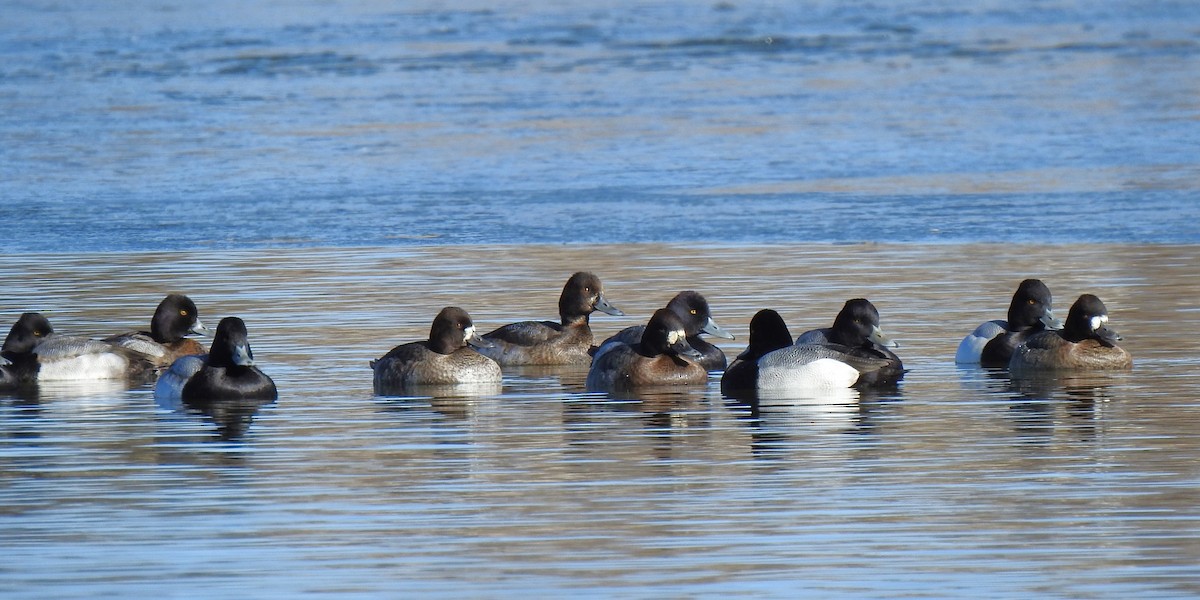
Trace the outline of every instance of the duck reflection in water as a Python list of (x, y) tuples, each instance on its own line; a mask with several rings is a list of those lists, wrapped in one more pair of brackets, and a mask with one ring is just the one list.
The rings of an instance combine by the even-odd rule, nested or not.
[(726, 407), (746, 427), (751, 457), (767, 460), (794, 459), (799, 448), (809, 447), (808, 436), (826, 436), (832, 445), (821, 443), (822, 447), (837, 448), (837, 453), (844, 457), (876, 456), (881, 450), (876, 440), (886, 432), (889, 424), (896, 423), (895, 415), (903, 406), (901, 391), (887, 391), (846, 389), (812, 395), (806, 399), (791, 395), (783, 399), (777, 399), (741, 396), (725, 398)]
[(222, 439), (236, 439), (244, 435), (254, 415), (262, 405), (272, 403), (277, 399), (278, 393), (274, 381), (257, 367), (249, 342), (246, 324), (238, 317), (227, 317), (219, 323), (209, 354), (183, 357), (175, 361), (168, 370), (161, 375), (155, 385), (154, 396), (159, 406), (175, 411), (185, 407), (211, 417), (216, 425)]
[(219, 439), (226, 441), (238, 440), (245, 436), (253, 419), (262, 406), (275, 402), (244, 399), (237, 400), (185, 401), (187, 407), (209, 418), (216, 427)]
[(431, 410), (451, 420), (460, 421), (470, 420), (480, 416), (481, 409), (495, 408), (491, 402), (498, 401), (504, 386), (499, 382), (474, 383), (408, 386), (402, 393), (376, 394), (377, 399), (384, 403), (384, 410), (390, 412), (405, 413), (411, 411), (426, 412)]
[[(583, 397), (581, 401), (564, 403), (562, 417), (567, 437), (567, 446), (573, 454), (586, 458), (611, 459), (611, 450), (607, 445), (615, 438), (635, 443), (642, 448), (649, 448), (649, 452), (654, 458), (663, 460), (678, 459), (690, 442), (712, 430), (712, 411), (706, 400), (707, 394), (704, 388), (676, 386), (658, 386), (618, 390)], [(620, 436), (614, 436), (614, 429), (620, 429)]]
[(192, 397), (184, 398), (178, 395), (155, 394), (155, 402), (161, 409), (178, 413), (195, 413), (203, 416), (215, 425), (219, 439), (225, 441), (238, 440), (245, 436), (253, 419), (262, 407), (274, 403), (276, 399), (234, 398), (202, 398)]
[(1012, 398), (1009, 415), (1017, 433), (1034, 441), (1049, 441), (1058, 430), (1072, 432), (1074, 438), (1084, 441), (1095, 440), (1103, 425), (1104, 408), (1113, 398), (1111, 389), (1128, 376), (1128, 372), (1097, 371), (1067, 373), (1027, 373), (1013, 376), (1009, 381), (1008, 391)]

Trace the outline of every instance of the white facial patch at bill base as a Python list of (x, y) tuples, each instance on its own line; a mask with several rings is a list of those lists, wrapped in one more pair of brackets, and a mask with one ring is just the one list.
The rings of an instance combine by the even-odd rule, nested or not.
[(475, 328), (473, 325), (465, 328), (464, 331), (464, 339), (472, 339), (476, 337)]
[(680, 330), (673, 330), (668, 332), (667, 341), (669, 345), (673, 345), (677, 344), (680, 340), (684, 338), (685, 336), (684, 332)]
[(1098, 330), (1101, 326), (1105, 324), (1109, 321), (1109, 317), (1106, 315), (1102, 315), (1100, 316), (1095, 316), (1090, 319), (1090, 326), (1092, 331)]

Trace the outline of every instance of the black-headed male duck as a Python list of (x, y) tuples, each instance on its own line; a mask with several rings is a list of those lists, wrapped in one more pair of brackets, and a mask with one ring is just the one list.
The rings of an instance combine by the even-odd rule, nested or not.
[(145, 356), (159, 368), (167, 367), (180, 357), (203, 354), (207, 351), (200, 342), (186, 336), (190, 334), (204, 334), (208, 331), (200, 320), (197, 307), (190, 298), (182, 294), (169, 294), (158, 305), (152, 317), (150, 331), (137, 331), (120, 334), (104, 338), (108, 342), (130, 349)]
[(1048, 329), (1057, 329), (1062, 326), (1053, 316), (1051, 291), (1040, 279), (1027, 279), (1022, 281), (1013, 296), (1007, 314), (1007, 320), (994, 320), (983, 323), (961, 341), (956, 351), (955, 362), (959, 364), (978, 364), (983, 367), (994, 368), (1007, 368), (1015, 349), (1031, 336)]

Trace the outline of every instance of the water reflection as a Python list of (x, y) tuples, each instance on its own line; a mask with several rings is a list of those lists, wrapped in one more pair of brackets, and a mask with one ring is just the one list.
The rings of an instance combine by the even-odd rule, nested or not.
[(1102, 430), (1103, 407), (1114, 400), (1113, 387), (1128, 378), (1126, 374), (1107, 371), (1086, 372), (1035, 373), (1015, 375), (1010, 379), (1009, 388), (1013, 399), (1010, 416), (1016, 432), (1031, 438), (1047, 439), (1060, 431), (1066, 431), (1079, 441), (1093, 441)]
[(117, 379), (99, 379), (95, 380), (68, 380), (41, 382), (23, 387), (4, 393), (13, 397), (27, 400), (50, 401), (71, 401), (77, 409), (97, 409), (102, 408), (114, 402), (121, 402), (131, 388), (128, 382)]
[(1112, 387), (1123, 381), (1128, 381), (1128, 376), (1124, 373), (1109, 371), (1084, 371), (1080, 372), (1030, 373), (1013, 374), (1009, 380), (1009, 388), (1015, 397), (1031, 400), (1059, 400), (1095, 402), (1112, 400)]
[[(235, 561), (291, 572), (320, 567), (334, 585), (412, 575), (472, 596), (499, 580), (513, 583), (498, 595), (515, 595), (543, 580), (566, 580), (610, 592), (663, 584), (665, 594), (714, 591), (706, 582), (775, 586), (782, 566), (827, 577), (832, 596), (919, 565), (932, 589), (966, 589), (993, 574), (1027, 573), (1011, 597), (1089, 590), (1110, 567), (1135, 557), (1148, 574), (1132, 574), (1110, 598), (1190, 584), (1200, 557), (1191, 534), (1200, 518), (1192, 498), (1200, 472), (1193, 354), (1177, 344), (1179, 330), (1199, 327), (1193, 248), (1029, 247), (1016, 260), (991, 248), (862, 246), (513, 248), (471, 256), (470, 285), (494, 291), (478, 320), (504, 324), (542, 299), (530, 291), (582, 266), (596, 268), (629, 302), (630, 317), (596, 325), (601, 336), (638, 322), (677, 289), (701, 288), (740, 340), (751, 315), (764, 304), (792, 307), (800, 328), (823, 325), (831, 306), (864, 290), (888, 304), (888, 320), (905, 340), (906, 378), (895, 391), (843, 390), (782, 397), (724, 398), (715, 375), (704, 385), (613, 394), (585, 391), (586, 367), (526, 367), (506, 370), (500, 389), (450, 387), (376, 396), (366, 364), (381, 340), (426, 334), (428, 311), (462, 300), (462, 249), (351, 249), (148, 257), (144, 255), (0, 257), (0, 275), (47, 282), (23, 304), (59, 304), (65, 327), (91, 333), (139, 318), (163, 285), (185, 283), (214, 315), (248, 314), (262, 329), (256, 346), (289, 396), (278, 405), (157, 406), (149, 388), (44, 388), (31, 397), (0, 400), (0, 511), (11, 520), (10, 578), (32, 590), (62, 576), (74, 590), (91, 591), (100, 568), (123, 581), (148, 569), (184, 584), (243, 585), (242, 577), (209, 576)], [(1094, 288), (1098, 277), (1138, 331), (1134, 371), (1013, 379), (1006, 372), (954, 366), (954, 346), (1013, 278), (1033, 268), (1065, 290)], [(995, 289), (980, 293), (979, 272), (998, 273)], [(229, 514), (221, 523), (179, 519), (179, 515)], [(1061, 583), (1064, 569), (1077, 574), (1078, 586)], [(905, 590), (871, 588), (884, 597)], [(362, 265), (383, 266), (366, 277)], [(1097, 265), (1082, 276), (1078, 264)]]
[(502, 382), (472, 382), (468, 383), (442, 384), (409, 385), (396, 388), (381, 386), (377, 395), (381, 397), (414, 398), (440, 399), (444, 400), (480, 398), (501, 395), (503, 388)]
[(263, 406), (274, 404), (276, 400), (237, 399), (186, 400), (155, 395), (155, 403), (159, 408), (177, 413), (198, 414), (216, 427), (217, 439), (223, 441), (239, 440), (246, 435), (255, 416)]
[(771, 459), (792, 458), (809, 436), (835, 436), (827, 439), (838, 440), (848, 445), (842, 449), (851, 452), (856, 452), (868, 446), (870, 441), (885, 432), (886, 424), (898, 417), (905, 398), (900, 390), (884, 391), (873, 390), (837, 389), (816, 392), (778, 396), (743, 395), (738, 397), (725, 396), (726, 407), (738, 415), (738, 420), (746, 426), (750, 435), (752, 455), (757, 458)]

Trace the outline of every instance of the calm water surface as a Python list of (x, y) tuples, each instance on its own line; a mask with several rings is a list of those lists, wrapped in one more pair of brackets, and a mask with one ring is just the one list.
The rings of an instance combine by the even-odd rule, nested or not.
[(0, 222), (7, 224), (0, 250), (12, 252), (498, 243), (735, 242), (863, 242), (1200, 243), (1200, 162), (1195, 148), (1200, 136), (1200, 4), (1193, 1), (901, 0), (871, 3), (771, 0), (614, 2), (272, 0), (268, 1), (0, 2)]
[[(208, 415), (155, 403), (150, 389), (114, 386), (56, 387), (0, 402), (0, 506), (6, 559), (0, 569), (0, 591), (6, 598), (230, 596), (280, 598), (301, 596), (678, 596), (711, 595), (854, 597), (1189, 597), (1200, 593), (1200, 511), (1197, 499), (1200, 406), (1194, 381), (1196, 342), (1183, 334), (1200, 326), (1193, 246), (933, 246), (873, 245), (705, 246), (667, 245), (372, 248), (3, 256), (0, 260), (6, 323), (23, 310), (47, 310), (59, 331), (96, 335), (143, 325), (165, 288), (187, 290), (209, 323), (234, 313), (247, 321), (257, 358), (282, 391), (273, 405), (223, 408)], [(846, 297), (872, 297), (911, 371), (897, 393), (870, 397), (836, 394), (752, 408), (722, 399), (716, 383), (619, 399), (583, 391), (581, 368), (507, 372), (502, 387), (407, 397), (374, 397), (367, 362), (397, 343), (423, 337), (436, 310), (449, 303), (469, 308), (481, 329), (518, 319), (553, 317), (558, 292), (568, 273), (585, 267), (602, 275), (609, 298), (629, 316), (592, 319), (600, 335), (640, 322), (681, 288), (705, 292), (719, 323), (740, 337), (724, 349), (741, 351), (750, 315), (762, 306), (779, 309), (795, 332), (829, 323)], [(1137, 363), (1133, 372), (1012, 382), (1004, 373), (956, 368), (951, 359), (960, 336), (984, 319), (1002, 315), (1016, 282), (1033, 273), (1050, 282), (1060, 311), (1085, 290), (1102, 296)]]
[[(24, 310), (46, 311), (59, 331), (97, 336), (144, 326), (167, 290), (190, 293), (210, 326), (229, 314), (245, 318), (258, 359), (282, 390), (277, 403), (198, 412), (156, 404), (148, 387), (45, 386), (36, 397), (0, 397), (0, 597), (9, 598), (647, 596), (1109, 598), (1200, 595), (1196, 350), (1200, 198), (1200, 4), (1190, 1), (1080, 3), (1066, 0), (605, 2), (272, 0), (263, 2), (0, 2), (0, 320), (6, 328)], [(601, 336), (642, 321), (682, 288), (703, 291), (740, 352), (756, 310), (777, 308), (795, 332), (828, 324), (847, 297), (871, 297), (911, 371), (897, 394), (834, 394), (750, 408), (721, 398), (716, 384), (617, 399), (584, 392), (582, 369), (512, 370), (499, 388), (438, 390), (416, 397), (374, 397), (367, 362), (399, 343), (424, 337), (441, 306), (465, 306), (482, 330), (518, 319), (552, 318), (563, 280), (580, 268), (597, 272), (627, 317), (595, 317)], [(1137, 363), (1133, 372), (1032, 381), (952, 365), (957, 340), (981, 321), (1002, 316), (1017, 282), (1032, 275), (1049, 282), (1062, 315), (1080, 292), (1102, 296)]]

